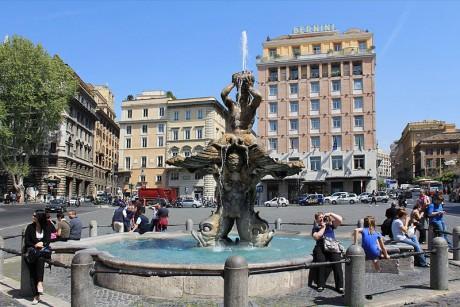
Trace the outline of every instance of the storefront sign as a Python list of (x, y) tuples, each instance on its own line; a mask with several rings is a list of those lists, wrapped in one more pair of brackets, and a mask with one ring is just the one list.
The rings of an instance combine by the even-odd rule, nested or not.
[(293, 34), (316, 33), (321, 32), (327, 32), (334, 31), (336, 30), (335, 25), (336, 24), (325, 24), (323, 25), (314, 25), (298, 26), (293, 28)]

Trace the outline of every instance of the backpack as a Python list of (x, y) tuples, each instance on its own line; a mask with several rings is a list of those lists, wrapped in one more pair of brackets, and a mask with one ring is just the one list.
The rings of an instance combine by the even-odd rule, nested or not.
[(392, 240), (393, 238), (393, 236), (391, 228), (393, 220), (388, 218), (382, 223), (381, 228), (381, 232), (383, 236), (384, 236), (388, 235)]

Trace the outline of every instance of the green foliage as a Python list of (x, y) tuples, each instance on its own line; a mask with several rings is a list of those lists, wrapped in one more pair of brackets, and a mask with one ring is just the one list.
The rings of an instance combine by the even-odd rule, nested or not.
[(167, 91), (166, 94), (167, 97), (173, 99), (171, 100), (175, 100), (177, 99), (175, 95), (174, 95), (172, 91)]
[(69, 100), (74, 96), (77, 88), (77, 81), (71, 69), (57, 56), (51, 57), (40, 44), (36, 45), (26, 39), (18, 36), (14, 36), (0, 46), (0, 166), (6, 169), (11, 175), (24, 176), (29, 172), (28, 159), (44, 141), (51, 131), (55, 131), (61, 122), (63, 112), (68, 105)]
[(446, 172), (440, 177), (436, 179), (439, 181), (440, 181), (444, 183), (450, 183), (454, 181), (454, 180), (459, 176), (452, 172)]

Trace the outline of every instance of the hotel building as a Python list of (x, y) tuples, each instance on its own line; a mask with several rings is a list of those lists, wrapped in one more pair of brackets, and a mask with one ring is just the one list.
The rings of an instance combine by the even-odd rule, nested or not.
[(372, 33), (357, 29), (351, 29), (342, 33), (336, 31), (333, 25), (302, 28), (295, 28), (292, 34), (269, 39), (263, 43), (263, 54), (257, 58), (259, 88), (263, 97), (259, 112), (258, 132), (261, 144), (265, 146), (272, 157), (281, 161), (303, 160), (305, 167), (301, 173), (281, 180), (268, 176), (263, 179), (259, 200), (269, 199), (277, 195), (287, 196), (291, 202), (301, 193), (332, 193), (337, 191), (360, 192), (376, 190), (377, 164), (375, 109), (375, 57)]

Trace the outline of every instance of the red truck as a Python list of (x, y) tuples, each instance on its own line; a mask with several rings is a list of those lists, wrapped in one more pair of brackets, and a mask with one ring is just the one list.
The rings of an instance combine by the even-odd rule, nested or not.
[(166, 200), (170, 203), (174, 203), (175, 202), (177, 197), (175, 189), (167, 188), (140, 188), (138, 191), (138, 196), (139, 200), (145, 204), (146, 204), (150, 201), (161, 199), (165, 199)]

